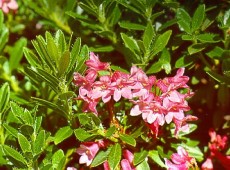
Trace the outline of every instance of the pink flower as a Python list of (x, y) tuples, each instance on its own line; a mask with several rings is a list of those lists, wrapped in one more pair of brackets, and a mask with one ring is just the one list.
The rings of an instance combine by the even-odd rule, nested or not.
[(106, 103), (111, 99), (111, 94), (112, 96), (113, 92), (110, 88), (111, 83), (111, 79), (110, 76), (101, 76), (99, 81), (97, 81), (91, 86), (93, 86), (92, 93), (91, 91), (92, 95), (91, 94), (92, 99), (95, 99), (102, 98), (102, 100), (105, 104)]
[(123, 73), (119, 71), (115, 71), (112, 76), (111, 81), (112, 79), (111, 87), (113, 90), (114, 91), (113, 98), (115, 101), (119, 101), (121, 98), (122, 97), (126, 98), (127, 99), (131, 99), (132, 97), (132, 95), (131, 86), (135, 83), (131, 80), (129, 80), (129, 75), (125, 73)]
[(85, 143), (81, 144), (79, 148), (77, 148), (77, 153), (82, 156), (80, 158), (79, 160), (79, 163), (82, 164), (86, 164), (88, 166), (91, 164), (95, 156), (99, 150), (99, 144), (95, 142), (83, 142)]
[(67, 167), (67, 170), (78, 170), (74, 167)]
[(2, 9), (4, 13), (9, 13), (10, 10), (16, 11), (18, 9), (18, 5), (16, 1), (14, 0), (0, 0), (0, 9)]
[(204, 170), (213, 170), (213, 166), (212, 159), (211, 158), (207, 158), (205, 162), (202, 164), (201, 169)]
[(172, 154), (171, 157), (172, 162), (169, 160), (165, 158), (165, 164), (168, 170), (187, 170), (192, 166), (193, 166), (194, 163), (196, 167), (196, 162), (194, 158), (190, 157), (187, 152), (183, 147), (179, 146), (177, 149), (177, 153)]
[(133, 164), (134, 155), (128, 150), (126, 148), (123, 152), (123, 157), (125, 158), (121, 160), (121, 164), (122, 170), (136, 170), (136, 169)]
[(86, 65), (91, 69), (92, 69), (96, 71), (105, 70), (109, 69), (109, 63), (100, 62), (98, 56), (97, 56), (92, 52), (90, 52), (90, 59), (86, 61)]
[(226, 137), (228, 136), (221, 136), (217, 134), (216, 133), (213, 129), (210, 129), (209, 132), (209, 134), (211, 138), (209, 145), (209, 149), (212, 151), (218, 150), (222, 150), (226, 147), (228, 138)]

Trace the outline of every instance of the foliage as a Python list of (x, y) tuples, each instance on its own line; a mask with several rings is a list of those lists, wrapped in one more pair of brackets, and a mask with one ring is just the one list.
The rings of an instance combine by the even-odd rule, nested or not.
[[(10, 8), (8, 12), (0, 5), (0, 132), (0, 168), (9, 169), (15, 168), (22, 169), (66, 169), (70, 167), (88, 169), (99, 168), (121, 169), (131, 158), (130, 167), (138, 169), (166, 169), (164, 158), (168, 160), (178, 147), (183, 147), (190, 156), (196, 159), (198, 168), (207, 159), (209, 152), (207, 148), (209, 140), (209, 129), (212, 128), (219, 133), (229, 137), (230, 83), (230, 11), (228, 1), (222, 1), (218, 3), (205, 1), (151, 0), (66, 0), (17, 0), (18, 9)], [(94, 73), (98, 76), (87, 88), (97, 89), (96, 84), (102, 77), (111, 76), (115, 74), (130, 75), (135, 67), (142, 70), (139, 78), (148, 79), (154, 75), (157, 81), (165, 83), (167, 79), (180, 73), (175, 71), (185, 68), (185, 73), (190, 79), (185, 87), (176, 89), (182, 95), (195, 93), (192, 98), (184, 97), (190, 108), (186, 110), (186, 114), (196, 116), (199, 120), (188, 123), (190, 127), (188, 132), (180, 131), (178, 135), (174, 137), (174, 125), (168, 124), (160, 125), (158, 135), (155, 135), (156, 130), (151, 129), (151, 121), (141, 120), (143, 115), (135, 116), (130, 115), (140, 96), (131, 99), (123, 96), (122, 100), (117, 100), (112, 93), (110, 102), (97, 98), (96, 115), (93, 109), (85, 109), (86, 95), (81, 95), (81, 88), (86, 86), (78, 83), (84, 78)], [(82, 147), (92, 151), (93, 157), (89, 166), (79, 163)], [(95, 66), (86, 63), (92, 60), (92, 52), (100, 57), (99, 64), (108, 64), (110, 68), (95, 70)], [(163, 94), (163, 87), (156, 83), (149, 89), (150, 93), (155, 92), (155, 97)], [(221, 161), (215, 161), (214, 169), (226, 167)], [(224, 155), (229, 155), (230, 150), (225, 147), (219, 152)]]

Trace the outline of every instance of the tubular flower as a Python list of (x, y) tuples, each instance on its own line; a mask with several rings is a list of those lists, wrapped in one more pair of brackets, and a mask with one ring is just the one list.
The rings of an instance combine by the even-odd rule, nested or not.
[(0, 0), (0, 9), (2, 9), (4, 13), (9, 13), (10, 10), (16, 11), (18, 9), (18, 5), (16, 1), (14, 0)]
[(169, 160), (165, 158), (165, 164), (168, 170), (187, 170), (192, 167), (197, 167), (196, 162), (194, 158), (189, 156), (187, 152), (183, 147), (179, 146), (177, 149), (177, 153), (172, 154), (171, 157), (172, 162)]
[(86, 164), (88, 166), (91, 164), (95, 156), (99, 150), (99, 144), (95, 142), (83, 142), (85, 143), (81, 144), (79, 148), (77, 148), (77, 153), (82, 156), (80, 158), (79, 160), (79, 163), (82, 164)]
[(133, 162), (134, 156), (130, 151), (126, 149), (126, 150), (123, 151), (123, 155), (124, 159), (121, 160), (121, 164), (122, 170), (135, 170), (137, 169), (133, 166)]

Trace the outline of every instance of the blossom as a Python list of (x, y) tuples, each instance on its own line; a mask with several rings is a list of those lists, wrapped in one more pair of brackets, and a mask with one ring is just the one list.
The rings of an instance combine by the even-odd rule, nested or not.
[(100, 61), (98, 57), (99, 56), (97, 56), (92, 52), (90, 52), (90, 59), (86, 61), (86, 65), (90, 68), (90, 70), (100, 71), (101, 70), (107, 70), (109, 67), (109, 63), (105, 63)]
[(4, 13), (9, 13), (10, 10), (14, 10), (14, 11), (18, 9), (18, 5), (16, 1), (17, 0), (0, 0), (0, 9), (2, 9)]
[(215, 134), (217, 133), (212, 129), (210, 129), (209, 132), (209, 134), (211, 138), (209, 145), (209, 148), (211, 151), (222, 150), (226, 147), (227, 143), (227, 136), (220, 136), (219, 134)]
[(67, 170), (78, 170), (74, 167), (67, 167)]
[(79, 163), (82, 164), (86, 164), (88, 166), (91, 164), (95, 156), (99, 150), (99, 144), (96, 142), (83, 142), (85, 143), (81, 144), (79, 148), (77, 148), (77, 153), (82, 156), (80, 158), (79, 160)]
[(126, 148), (123, 152), (123, 157), (125, 158), (121, 160), (121, 164), (122, 170), (134, 170), (136, 169), (133, 164), (134, 155), (128, 150)]
[(177, 149), (177, 153), (173, 153), (171, 156), (172, 163), (169, 159), (164, 158), (165, 162), (165, 164), (168, 170), (187, 170), (192, 166), (193, 166), (194, 163), (197, 167), (196, 162), (194, 158), (189, 156), (188, 153), (183, 147), (179, 146)]
[(202, 164), (201, 169), (204, 170), (213, 170), (213, 166), (212, 159), (211, 158), (207, 158), (205, 162)]

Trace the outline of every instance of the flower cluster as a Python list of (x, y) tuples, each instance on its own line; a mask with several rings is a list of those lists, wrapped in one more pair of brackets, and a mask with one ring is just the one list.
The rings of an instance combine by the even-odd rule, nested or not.
[(177, 153), (173, 153), (171, 156), (172, 163), (170, 160), (169, 160), (165, 158), (165, 164), (168, 170), (188, 170), (188, 169), (193, 167), (195, 169), (194, 167), (197, 167), (196, 160), (192, 157), (189, 156), (188, 153), (183, 147), (179, 146), (177, 149)]
[(9, 13), (10, 10), (13, 10), (14, 11), (18, 9), (18, 5), (16, 1), (17, 0), (0, 0), (0, 9), (2, 9), (4, 13)]
[[(142, 69), (135, 66), (131, 67), (130, 73), (126, 73), (119, 71), (111, 71), (109, 63), (101, 62), (95, 54), (91, 52), (90, 55), (90, 59), (86, 61), (87, 69), (84, 76), (78, 73), (74, 73), (74, 82), (79, 88), (79, 95), (77, 99), (83, 100), (84, 102), (83, 110), (87, 112), (88, 111), (98, 114), (96, 106), (102, 99), (102, 102), (106, 103), (113, 99), (113, 100), (117, 102), (121, 100), (121, 98), (127, 99), (134, 104), (130, 111), (130, 116), (135, 116), (142, 115), (143, 120), (145, 121), (147, 125), (157, 137), (159, 127), (167, 123), (174, 122), (176, 127), (174, 132), (176, 136), (180, 130), (185, 131), (189, 130), (188, 124), (185, 122), (192, 120), (196, 120), (197, 118), (191, 115), (185, 116), (183, 112), (191, 110), (190, 109), (186, 100), (193, 95), (186, 83), (189, 81), (189, 77), (183, 75), (184, 73), (184, 68), (179, 69), (174, 77), (167, 77), (163, 79), (158, 79), (154, 76), (147, 76)], [(181, 93), (180, 90), (184, 90), (184, 93)], [(103, 70), (104, 74), (100, 74)]]
[(202, 165), (202, 169), (205, 170), (212, 170), (213, 168), (213, 163), (212, 161), (215, 157), (222, 165), (224, 168), (229, 169), (230, 165), (230, 156), (223, 155), (221, 152), (222, 151), (226, 148), (228, 139), (227, 136), (221, 136), (214, 131), (215, 130), (211, 129), (209, 131), (209, 135), (211, 138), (211, 139), (208, 146), (209, 146), (210, 154), (208, 158), (206, 160)]

